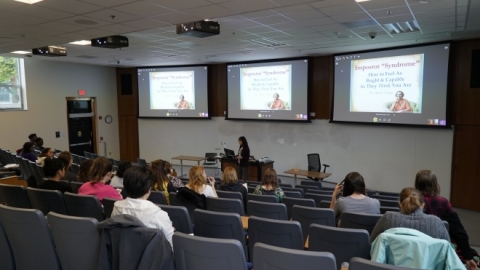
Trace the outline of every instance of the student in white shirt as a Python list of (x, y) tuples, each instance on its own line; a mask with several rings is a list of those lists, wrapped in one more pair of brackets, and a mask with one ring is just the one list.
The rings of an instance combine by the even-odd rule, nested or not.
[(216, 180), (212, 177), (207, 177), (203, 166), (195, 166), (190, 169), (189, 174), (189, 181), (186, 187), (200, 194), (204, 194), (207, 197), (218, 197), (216, 193), (214, 185)]
[(172, 246), (172, 237), (174, 230), (172, 223), (167, 213), (153, 203), (147, 200), (150, 195), (153, 184), (154, 175), (150, 169), (144, 167), (132, 166), (124, 172), (124, 181), (123, 185), (128, 197), (126, 199), (115, 202), (113, 211), (111, 215), (112, 216), (123, 214), (127, 214), (135, 217), (142, 221), (146, 227), (160, 229)]

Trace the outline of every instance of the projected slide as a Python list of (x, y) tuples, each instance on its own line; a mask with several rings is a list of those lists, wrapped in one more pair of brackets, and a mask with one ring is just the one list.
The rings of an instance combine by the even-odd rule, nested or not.
[(308, 61), (305, 59), (282, 60), (262, 62), (252, 62), (229, 64), (227, 65), (228, 73), (228, 82), (227, 119), (279, 120), (292, 121), (309, 121), (307, 105), (308, 89)]
[[(414, 102), (417, 108), (421, 108), (422, 87), (423, 77), (423, 54), (416, 54), (402, 56), (352, 60), (351, 63), (351, 85), (350, 89), (351, 93), (350, 111), (355, 112), (412, 112), (410, 102)], [(421, 113), (421, 109), (417, 109), (414, 113)]]
[(208, 70), (207, 66), (183, 66), (181, 67), (164, 67), (138, 68), (137, 73), (139, 97), (139, 117), (181, 118), (210, 118), (208, 111)]
[(195, 96), (194, 71), (180, 71), (176, 72), (150, 72), (150, 107), (152, 110), (159, 109), (195, 109), (195, 104), (194, 100)]
[(286, 106), (291, 103), (291, 65), (284, 65), (280, 66), (252, 67), (240, 68), (241, 100), (241, 110), (258, 110), (273, 109), (290, 110), (290, 106)]
[(447, 90), (448, 68), (450, 49), (450, 43), (438, 44), (373, 51), (334, 55), (334, 85), (333, 108), (331, 118), (331, 122), (356, 122), (378, 124), (390, 124), (440, 126), (447, 126)]

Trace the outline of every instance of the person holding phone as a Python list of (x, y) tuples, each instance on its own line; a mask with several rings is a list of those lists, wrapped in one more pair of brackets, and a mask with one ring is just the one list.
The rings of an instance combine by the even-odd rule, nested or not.
[(189, 174), (189, 181), (186, 187), (196, 192), (196, 193), (205, 195), (207, 197), (218, 197), (218, 196), (215, 190), (215, 179), (212, 177), (207, 177), (205, 170), (202, 166), (195, 166), (190, 169)]
[[(342, 182), (337, 185), (333, 193), (330, 208), (334, 210), (336, 220), (339, 221), (342, 213), (347, 211), (349, 212), (373, 214), (380, 214), (380, 202), (376, 199), (369, 198), (366, 194), (366, 189), (364, 180), (362, 175), (357, 172), (350, 172)], [(343, 196), (337, 199), (336, 199), (339, 194)]]

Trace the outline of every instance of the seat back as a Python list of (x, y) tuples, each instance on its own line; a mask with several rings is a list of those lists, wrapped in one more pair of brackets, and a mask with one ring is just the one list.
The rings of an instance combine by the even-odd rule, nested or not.
[(384, 200), (397, 201), (399, 201), (399, 196), (388, 196), (376, 194), (373, 194), (372, 197), (373, 198)]
[(379, 193), (378, 191), (379, 195), (392, 197), (398, 198), (400, 197), (400, 193), (394, 192), (389, 192), (379, 191)]
[(55, 270), (61, 268), (56, 252), (52, 237), (45, 218), (41, 211), (34, 209), (24, 209), (16, 208), (0, 205), (0, 220), (6, 232), (15, 261), (16, 269), (47, 269)]
[(317, 207), (322, 208), (330, 208), (331, 201), (322, 200), (321, 202), (320, 200), (320, 205), (317, 205)]
[(282, 203), (271, 203), (255, 201), (252, 200), (247, 202), (248, 216), (255, 216), (265, 218), (281, 220), (287, 220), (287, 213), (286, 206)]
[(308, 180), (303, 180), (305, 181), (302, 181), (301, 180), (300, 185), (315, 186), (319, 188), (317, 189), (322, 189), (323, 187), (321, 182), (319, 182)]
[(244, 208), (243, 201), (236, 199), (217, 198), (213, 197), (208, 197), (206, 198), (207, 206), (207, 210), (211, 211), (229, 213), (236, 213), (241, 216), (244, 216), (245, 214)]
[(69, 167), (69, 169), (73, 174), (77, 175), (79, 171), (79, 165), (75, 163), (71, 163), (73, 164)]
[[(251, 200), (262, 202), (275, 203), (277, 203), (277, 201), (276, 197), (272, 195), (268, 195), (252, 194), (248, 193), (250, 194), (247, 194), (247, 203)], [(247, 206), (247, 210), (248, 212), (248, 208)]]
[(234, 199), (238, 199), (242, 201), (243, 201), (243, 197), (241, 193), (240, 192), (224, 191), (220, 190), (216, 190), (217, 196), (220, 198)]
[[(297, 198), (301, 199), (302, 198), (303, 198), (301, 193), (296, 191), (283, 191), (286, 197)], [(286, 198), (282, 199), (282, 203), (283, 201), (283, 200)]]
[(167, 205), (167, 201), (165, 195), (163, 191), (151, 191), (151, 193), (149, 197), (148, 196), (148, 200), (154, 203), (154, 204), (158, 204)]
[(175, 262), (177, 270), (201, 270), (205, 269), (212, 270), (222, 270), (226, 269), (233, 270), (247, 270), (246, 260), (242, 245), (238, 240), (228, 239), (218, 239), (187, 235), (176, 231), (173, 236)]
[(69, 215), (80, 217), (85, 217), (94, 218), (98, 220), (99, 222), (104, 220), (105, 218), (101, 204), (99, 200), (96, 196), (92, 195), (82, 195), (66, 192), (65, 191), (64, 196), (65, 204)]
[(308, 161), (308, 171), (311, 171), (320, 172), (321, 168), (320, 155), (316, 153), (312, 153), (314, 154), (309, 154), (307, 155)]
[(304, 246), (303, 237), (300, 223), (296, 221), (276, 220), (251, 216), (248, 221), (249, 243), (249, 253), (253, 255), (253, 248), (257, 242), (259, 242), (270, 245), (280, 247), (292, 249), (303, 250)]
[(194, 222), (195, 226), (194, 231), (194, 235), (199, 236), (222, 239), (235, 239), (239, 241), (244, 249), (245, 255), (248, 259), (247, 245), (246, 247), (245, 235), (241, 219), (239, 214), (233, 213), (222, 213), (214, 212), (206, 210), (196, 209), (194, 212)]
[(336, 261), (334, 255), (328, 252), (317, 252), (298, 250), (293, 250), (269, 245), (261, 243), (256, 243), (253, 249), (253, 256), (255, 260), (255, 270), (287, 269), (312, 269), (315, 267), (321, 267), (321, 269), (330, 270), (337, 270), (336, 265)]
[(292, 220), (298, 221), (302, 227), (302, 231), (305, 241), (309, 233), (309, 229), (311, 224), (318, 224), (328, 226), (335, 227), (335, 220), (334, 211), (331, 209), (326, 209), (311, 207), (307, 207), (298, 205), (294, 205), (292, 211)]
[(171, 191), (169, 195), (170, 201), (170, 205), (175, 206), (182, 206), (186, 208), (187, 209), (190, 216), (190, 219), (193, 220), (193, 213), (194, 211), (197, 207), (197, 205), (193, 202), (185, 200), (182, 199), (177, 196), (177, 193), (172, 192)]
[(2, 269), (9, 270), (15, 270), (15, 261), (13, 255), (8, 238), (2, 224), (1, 219), (0, 220), (0, 261), (2, 265)]
[(66, 215), (67, 211), (65, 205), (63, 195), (60, 191), (56, 190), (47, 190), (28, 187), (27, 189), (27, 193), (33, 208), (41, 211), (45, 216), (51, 211), (57, 213)]
[(315, 201), (312, 199), (293, 198), (289, 197), (286, 197), (282, 199), (282, 203), (286, 205), (288, 219), (291, 219), (292, 215), (292, 209), (294, 205), (297, 205), (311, 207), (315, 207)]
[(380, 201), (380, 206), (391, 207), (399, 207), (399, 200), (390, 200), (378, 199), (379, 203)]
[(249, 186), (247, 186), (247, 189), (248, 193), (246, 194), (253, 194), (254, 190), (255, 192), (255, 187)]
[(319, 206), (320, 206), (321, 201), (329, 201), (329, 203), (332, 199), (332, 196), (330, 195), (325, 195), (309, 193), (306, 193), (305, 196), (305, 198), (313, 199), (318, 207)]
[(73, 163), (77, 164), (78, 165), (80, 164), (82, 160), (81, 160), (79, 155), (71, 153), (73, 159)]
[(349, 266), (348, 270), (412, 270), (412, 268), (403, 267), (375, 262), (367, 259), (356, 257), (355, 257), (350, 260)]
[(205, 153), (205, 159), (203, 165), (217, 165), (217, 159), (215, 158), (217, 155), (217, 153)]
[(28, 165), (29, 165), (34, 177), (35, 177), (37, 184), (37, 185), (43, 181), (43, 178), (40, 171), (40, 167), (38, 167), (36, 163), (31, 161), (28, 161)]
[(341, 227), (344, 228), (363, 229), (367, 230), (370, 235), (376, 224), (381, 217), (383, 215), (377, 214), (354, 213), (352, 212), (344, 212), (341, 216)]
[(0, 204), (4, 204), (8, 206), (20, 208), (24, 208), (28, 209), (32, 208), (25, 186), (17, 186), (5, 184), (0, 184)]
[(92, 159), (92, 156), (90, 152), (84, 151), (84, 154), (87, 159)]
[(137, 158), (137, 162), (138, 166), (140, 166), (147, 167), (148, 165), (145, 159), (139, 158)]
[(192, 224), (190, 216), (187, 209), (185, 207), (181, 206), (158, 205), (163, 211), (167, 212), (167, 213), (169, 217), (172, 222), (172, 226), (174, 227), (176, 231), (181, 232), (187, 234), (192, 234), (193, 232)]
[(319, 190), (319, 188), (315, 186), (307, 185), (296, 185), (295, 188), (299, 188), (303, 189), (305, 194), (311, 190)]
[(330, 252), (336, 257), (337, 269), (340, 269), (342, 262), (349, 262), (352, 257), (359, 257), (369, 259), (370, 257), (370, 249), (369, 234), (366, 230), (338, 228), (316, 224), (311, 224), (309, 231), (309, 251), (315, 251)]
[(400, 212), (400, 208), (398, 207), (392, 207), (380, 206), (380, 212), (381, 214), (385, 214), (387, 211)]
[(286, 191), (296, 192), (300, 192), (301, 194), (301, 198), (304, 198), (305, 192), (303, 189), (299, 188), (283, 188), (282, 186), (282, 190), (285, 192)]
[(78, 195), (78, 192), (79, 188), (85, 183), (79, 182), (70, 182), (70, 185), (72, 189), (73, 193), (77, 193)]
[(72, 270), (95, 269), (97, 265), (98, 255), (98, 248), (100, 244), (100, 238), (99, 231), (97, 227), (98, 222), (95, 218), (75, 217), (62, 215), (54, 213), (48, 213), (47, 219), (50, 226), (50, 230), (52, 235), (61, 264), (62, 268)]
[(103, 209), (105, 216), (106, 219), (110, 218), (113, 211), (114, 205), (116, 201), (119, 201), (119, 199), (110, 198), (104, 197), (102, 201), (103, 205)]
[(309, 189), (307, 192), (311, 194), (316, 194), (321, 195), (332, 196), (333, 192), (330, 190), (317, 190)]

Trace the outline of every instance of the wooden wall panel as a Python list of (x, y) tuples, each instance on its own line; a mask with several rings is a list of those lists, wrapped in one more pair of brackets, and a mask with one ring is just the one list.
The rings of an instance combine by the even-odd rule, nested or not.
[[(472, 58), (472, 51), (480, 48), (480, 39), (472, 40), (454, 42), (452, 45), (452, 55), (450, 63), (452, 70), (450, 79), (452, 83), (450, 84), (453, 88), (451, 91), (451, 95), (453, 102), (452, 120), (455, 125), (480, 125), (480, 105), (480, 88), (470, 88), (470, 82)], [(474, 76), (480, 76), (480, 74), (474, 74)]]
[(451, 202), (453, 206), (478, 211), (480, 211), (480, 205), (478, 202), (478, 197), (479, 184), (478, 177), (480, 173), (480, 125), (458, 125), (455, 129), (454, 148), (452, 162), (453, 162), (451, 188)]
[(315, 113), (314, 119), (330, 119), (331, 106), (331, 102), (333, 90), (333, 56), (323, 56), (321, 57), (315, 57), (310, 59), (309, 73), (309, 107), (310, 111)]
[[(137, 122), (138, 114), (138, 90), (136, 70), (135, 68), (117, 68), (116, 72), (117, 78), (117, 98), (118, 106), (119, 128), (120, 155), (120, 159), (123, 160), (135, 161), (139, 156), (138, 121)], [(122, 95), (121, 86), (121, 74), (132, 75), (132, 95)]]
[(209, 66), (209, 85), (208, 83), (210, 115), (213, 117), (224, 117), (224, 111), (226, 111), (226, 107), (227, 99), (226, 101), (227, 89), (227, 83), (226, 64), (217, 64)]

